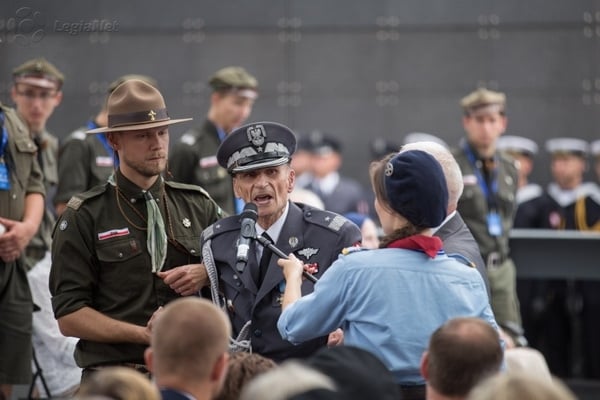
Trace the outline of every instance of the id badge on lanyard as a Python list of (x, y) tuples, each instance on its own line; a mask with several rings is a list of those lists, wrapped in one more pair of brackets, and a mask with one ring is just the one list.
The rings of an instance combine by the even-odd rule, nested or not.
[(10, 190), (10, 176), (9, 172), (8, 167), (5, 160), (5, 150), (7, 146), (8, 140), (8, 134), (6, 129), (4, 125), (4, 115), (1, 111), (0, 114), (1, 135), (0, 142), (0, 190)]
[(500, 215), (494, 210), (495, 211), (490, 211), (487, 215), (487, 219), (488, 233), (492, 236), (501, 236), (502, 234), (502, 221)]

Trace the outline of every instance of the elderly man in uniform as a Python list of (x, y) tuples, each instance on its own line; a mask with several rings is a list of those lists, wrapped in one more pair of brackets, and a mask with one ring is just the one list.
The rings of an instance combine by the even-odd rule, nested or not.
[(226, 170), (217, 163), (216, 153), (219, 145), (232, 130), (245, 122), (251, 113), (253, 105), (258, 95), (258, 83), (255, 77), (251, 75), (243, 68), (230, 66), (220, 69), (209, 79), (209, 84), (213, 91), (210, 98), (210, 106), (207, 117), (203, 125), (184, 134), (174, 147), (169, 167), (173, 180), (186, 183), (202, 186), (227, 213), (232, 214), (240, 212), (243, 207), (243, 202), (234, 196), (231, 179)]
[[(260, 122), (241, 127), (233, 131), (220, 146), (217, 153), (218, 162), (232, 174), (235, 194), (248, 203), (254, 203), (257, 207), (258, 219), (255, 225), (256, 235), (268, 237), (284, 254), (294, 253), (318, 278), (333, 263), (344, 248), (361, 242), (359, 228), (340, 215), (289, 201), (289, 194), (294, 189), (295, 173), (290, 166), (290, 160), (296, 148), (296, 136), (288, 127), (272, 122)], [(282, 271), (277, 265), (278, 256), (254, 242), (249, 247), (246, 264), (239, 268), (236, 256), (236, 247), (243, 222), (239, 216), (232, 216), (222, 220), (206, 229), (202, 235), (204, 262), (211, 278), (213, 301), (222, 293), (224, 303), (232, 323), (234, 334), (243, 347), (251, 347), (253, 351), (278, 361), (293, 357), (306, 357), (327, 343), (327, 338), (320, 338), (295, 346), (281, 338), (276, 326), (281, 310), (281, 301), (285, 286)], [(303, 295), (313, 291), (313, 283), (306, 280), (302, 286)]]
[(88, 190), (95, 186), (105, 183), (114, 170), (114, 153), (104, 133), (100, 133), (93, 135), (87, 135), (85, 131), (107, 126), (108, 111), (106, 101), (115, 88), (128, 79), (140, 79), (157, 88), (157, 83), (153, 78), (142, 75), (130, 74), (119, 77), (109, 85), (106, 99), (101, 109), (96, 116), (88, 121), (86, 125), (72, 132), (61, 147), (58, 165), (58, 185), (54, 201), (55, 208), (58, 215), (62, 214), (70, 198), (74, 195)]
[(55, 222), (54, 208), (52, 201), (58, 180), (58, 139), (47, 131), (46, 125), (48, 120), (63, 98), (61, 89), (64, 81), (64, 76), (54, 65), (42, 58), (27, 61), (13, 70), (13, 86), (11, 90), (11, 97), (16, 105), (16, 111), (29, 128), (30, 134), (38, 149), (37, 157), (43, 174), (46, 193), (46, 210), (39, 231), (26, 248), (26, 257), (27, 267), (30, 269), (45, 256), (46, 252), (50, 249), (52, 229)]
[(205, 191), (196, 186), (163, 181), (162, 175), (167, 163), (169, 137), (168, 126), (190, 119), (170, 119), (163, 97), (156, 88), (140, 80), (127, 80), (115, 89), (108, 99), (108, 127), (95, 129), (87, 133), (104, 132), (120, 163), (109, 182), (71, 198), (55, 229), (50, 286), (54, 311), (63, 335), (81, 338), (74, 353), (77, 364), (84, 369), (82, 378), (107, 365), (125, 365), (144, 371), (144, 350), (149, 342), (152, 318), (158, 308), (176, 298), (198, 293), (204, 270), (200, 263), (200, 236), (203, 229), (221, 217), (221, 210)]
[(31, 377), (31, 344), (33, 303), (27, 281), (24, 254), (24, 249), (38, 230), (44, 211), (44, 193), (43, 176), (37, 161), (36, 154), (37, 149), (29, 134), (27, 127), (13, 109), (6, 107), (0, 103), (0, 330), (0, 397), (10, 399), (13, 384), (27, 384)]
[(459, 200), (457, 208), (479, 245), (482, 256), (486, 263), (491, 292), (491, 304), (498, 323), (505, 328), (521, 333), (521, 320), (516, 290), (516, 269), (509, 253), (509, 232), (512, 227), (516, 204), (515, 199), (518, 175), (517, 166), (514, 160), (497, 149), (497, 139), (506, 131), (507, 121), (505, 113), (505, 94), (484, 89), (479, 89), (462, 98), (461, 105), (464, 111), (463, 124), (467, 137), (453, 153), (462, 171), (464, 187), (463, 193)]

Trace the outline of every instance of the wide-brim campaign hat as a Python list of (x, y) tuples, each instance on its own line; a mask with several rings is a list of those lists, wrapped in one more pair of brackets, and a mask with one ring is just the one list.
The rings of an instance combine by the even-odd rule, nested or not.
[(192, 118), (175, 119), (171, 119), (168, 114), (164, 99), (158, 89), (144, 81), (136, 79), (131, 79), (124, 82), (113, 90), (107, 101), (108, 119), (108, 126), (87, 131), (88, 134), (150, 129), (174, 124), (192, 120)]

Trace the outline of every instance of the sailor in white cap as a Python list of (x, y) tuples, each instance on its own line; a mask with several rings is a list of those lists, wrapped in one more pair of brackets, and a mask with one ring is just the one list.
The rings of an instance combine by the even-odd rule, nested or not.
[(517, 205), (541, 195), (543, 191), (541, 186), (534, 183), (530, 183), (528, 178), (533, 169), (534, 162), (534, 158), (538, 151), (538, 145), (532, 140), (526, 137), (510, 135), (504, 135), (498, 138), (497, 144), (497, 148), (506, 152), (518, 161), (518, 188), (516, 196)]
[(592, 157), (593, 155), (594, 161), (594, 169), (597, 181), (600, 183), (600, 139), (593, 141), (590, 145), (590, 149)]

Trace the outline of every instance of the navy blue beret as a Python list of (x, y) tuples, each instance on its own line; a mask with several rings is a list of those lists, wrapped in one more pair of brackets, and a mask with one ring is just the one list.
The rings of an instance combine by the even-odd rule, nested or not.
[(233, 174), (240, 172), (282, 165), (289, 162), (291, 155), (296, 151), (296, 136), (289, 128), (281, 124), (273, 122), (257, 122), (242, 126), (232, 131), (221, 144), (217, 151), (217, 159), (220, 165)]
[(391, 159), (385, 167), (384, 178), (384, 184), (390, 207), (404, 217), (414, 225), (418, 227), (438, 227), (446, 217), (447, 212), (448, 194), (446, 180), (442, 168), (435, 158), (425, 152), (417, 150), (412, 150), (399, 153)]

